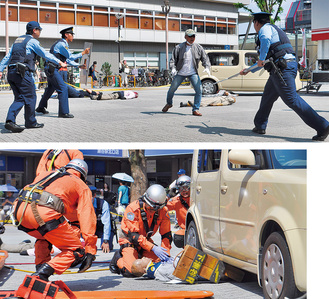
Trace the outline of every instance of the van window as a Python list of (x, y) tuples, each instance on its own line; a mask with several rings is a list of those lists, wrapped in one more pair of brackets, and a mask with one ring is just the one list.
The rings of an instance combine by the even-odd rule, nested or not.
[(239, 54), (237, 53), (227, 53), (219, 52), (221, 53), (215, 52), (208, 52), (208, 56), (211, 64), (213, 66), (235, 66), (239, 64)]
[(251, 66), (255, 64), (256, 62), (257, 64), (258, 58), (258, 54), (256, 53), (246, 53), (245, 56), (245, 63), (247, 66)]
[(273, 166), (274, 168), (279, 169), (293, 169), (300, 168), (305, 169), (307, 166), (307, 154), (306, 150), (271, 150), (271, 155)]
[(198, 164), (198, 171), (199, 173), (211, 171), (215, 171), (219, 170), (221, 153), (221, 150), (201, 150), (199, 151)]

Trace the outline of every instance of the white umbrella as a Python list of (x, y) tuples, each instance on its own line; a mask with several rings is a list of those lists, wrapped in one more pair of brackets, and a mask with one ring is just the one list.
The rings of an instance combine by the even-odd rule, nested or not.
[(129, 175), (125, 173), (116, 173), (112, 175), (112, 179), (113, 178), (123, 181), (132, 182), (133, 184), (134, 180), (130, 175)]
[(0, 185), (0, 191), (5, 192), (18, 192), (18, 190), (13, 186), (9, 184), (4, 184), (6, 185)]

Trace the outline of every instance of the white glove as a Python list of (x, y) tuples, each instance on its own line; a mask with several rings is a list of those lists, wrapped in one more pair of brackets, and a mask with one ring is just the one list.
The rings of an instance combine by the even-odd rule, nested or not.
[(207, 76), (210, 76), (210, 69), (209, 68), (205, 68), (203, 72), (205, 72), (209, 75)]
[(173, 77), (174, 76), (177, 74), (177, 71), (175, 67), (173, 67), (171, 71)]

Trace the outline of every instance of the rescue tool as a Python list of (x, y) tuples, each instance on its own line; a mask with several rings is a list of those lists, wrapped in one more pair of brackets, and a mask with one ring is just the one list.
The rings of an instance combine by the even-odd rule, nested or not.
[[(231, 79), (240, 75), (240, 72), (237, 73), (227, 78), (217, 81), (213, 83), (214, 85), (230, 79)], [(246, 73), (259, 67), (257, 64), (255, 64), (244, 70), (244, 73)], [(270, 59), (268, 59), (264, 61), (264, 66), (265, 64), (270, 62)], [(272, 62), (273, 64), (273, 59)]]

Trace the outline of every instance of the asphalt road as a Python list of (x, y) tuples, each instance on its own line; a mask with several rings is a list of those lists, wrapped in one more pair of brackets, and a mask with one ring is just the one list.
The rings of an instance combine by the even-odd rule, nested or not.
[[(314, 130), (305, 125), (299, 117), (279, 99), (274, 105), (270, 117), (266, 135), (259, 135), (251, 132), (253, 125), (253, 119), (259, 105), (261, 94), (240, 93), (235, 104), (228, 106), (206, 107), (200, 109), (203, 115), (202, 117), (192, 116), (190, 107), (179, 108), (181, 102), (193, 101), (194, 90), (189, 87), (180, 87), (174, 98), (174, 106), (166, 113), (162, 113), (161, 110), (165, 103), (168, 87), (154, 87), (136, 90), (139, 94), (138, 99), (127, 100), (93, 101), (88, 98), (76, 99), (69, 99), (70, 105), (70, 112), (76, 117), (72, 119), (57, 118), (58, 99), (50, 99), (48, 109), (50, 113), (46, 115), (38, 114), (37, 121), (46, 125), (41, 129), (27, 129), (20, 133), (12, 133), (4, 128), (7, 111), (13, 99), (11, 91), (0, 91), (0, 138), (2, 142), (117, 142), (185, 142), (190, 143), (201, 142), (312, 142), (311, 138), (316, 134)], [(329, 87), (323, 86), (318, 93), (300, 93), (303, 98), (322, 116), (329, 120)], [(17, 118), (17, 124), (24, 125), (23, 108)], [(42, 95), (43, 90), (37, 92), (38, 103)], [(113, 92), (107, 90), (102, 92)]]
[[(107, 254), (98, 249), (96, 260), (89, 270), (93, 271), (78, 274), (74, 274), (78, 268), (69, 269), (73, 272), (73, 274), (53, 275), (50, 280), (63, 280), (69, 287), (73, 291), (93, 291), (144, 290), (169, 290), (167, 291), (180, 290), (204, 290), (214, 292), (214, 298), (227, 299), (257, 299), (262, 298), (262, 289), (259, 287), (255, 277), (249, 277), (246, 281), (238, 283), (228, 279), (223, 280), (218, 285), (205, 280), (193, 285), (187, 284), (170, 284), (144, 278), (127, 278), (111, 273), (108, 268), (109, 263), (115, 251)], [(23, 256), (18, 253), (10, 253), (5, 264), (16, 269), (3, 268), (0, 272), (0, 290), (15, 290), (22, 282), (24, 278), (28, 273), (23, 271), (35, 272), (34, 263), (34, 256)], [(0, 236), (4, 243), (15, 244), (27, 239), (34, 241), (34, 239), (25, 233), (18, 230), (11, 225), (6, 225), (6, 230), (4, 234)], [(171, 253), (173, 256), (178, 254), (181, 250), (173, 246)], [(154, 241), (160, 243), (159, 234), (154, 237)], [(114, 251), (120, 247), (114, 240)]]

